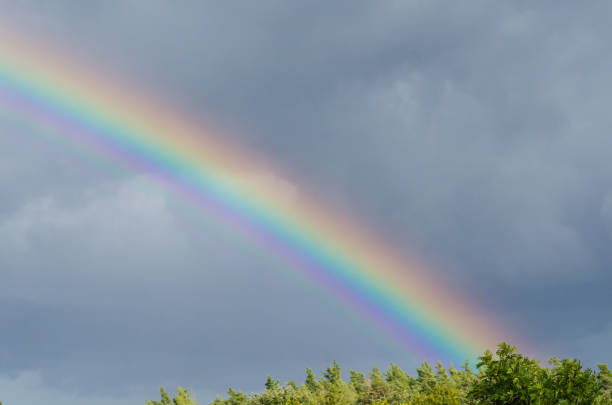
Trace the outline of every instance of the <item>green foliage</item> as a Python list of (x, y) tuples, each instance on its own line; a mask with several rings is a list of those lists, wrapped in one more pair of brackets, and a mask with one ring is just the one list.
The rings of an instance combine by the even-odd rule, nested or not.
[(609, 370), (608, 365), (604, 364), (597, 364), (597, 368), (598, 367), (600, 371), (598, 377), (599, 380), (603, 390), (606, 391), (611, 391), (612, 389), (612, 372)]
[(389, 368), (385, 373), (385, 378), (388, 384), (387, 387), (387, 391), (385, 395), (388, 399), (390, 403), (394, 404), (407, 403), (408, 401), (418, 389), (417, 384), (417, 380), (406, 373), (398, 366), (392, 363)]
[(551, 369), (541, 367), (538, 362), (516, 353), (516, 349), (503, 342), (498, 347), (496, 359), (489, 350), (481, 357), (478, 366), (480, 372), (469, 393), (469, 397), (473, 398), (480, 404), (534, 404), (538, 405), (555, 404), (591, 405), (597, 400), (602, 401), (606, 400), (602, 387), (602, 378), (605, 379), (605, 372), (598, 375), (590, 369), (583, 369), (579, 361), (568, 359), (560, 360), (554, 357), (550, 361)]
[(333, 384), (331, 385), (338, 384), (339, 384), (342, 379), (341, 376), (341, 369), (336, 360), (334, 360), (333, 364), (325, 370), (323, 375), (324, 379), (324, 383)]
[(381, 400), (385, 398), (389, 392), (389, 388), (387, 382), (384, 378), (383, 375), (378, 367), (374, 367), (370, 374), (369, 373), (370, 381), (369, 379), (370, 385), (369, 396), (372, 401)]
[(567, 359), (561, 360), (555, 358), (551, 358), (550, 363), (553, 367), (548, 374), (549, 378), (546, 384), (546, 400), (551, 403), (583, 405), (589, 405), (593, 403), (599, 394), (601, 385), (596, 374), (592, 370), (588, 369), (582, 370), (582, 366), (579, 361)]
[(362, 405), (365, 404), (369, 404), (370, 400), (369, 396), (369, 392), (370, 386), (363, 373), (351, 370), (350, 375), (349, 386), (355, 393), (357, 397), (357, 403)]
[[(416, 379), (392, 363), (384, 373), (376, 366), (367, 374), (351, 370), (348, 383), (343, 380), (340, 366), (335, 360), (318, 378), (311, 369), (307, 367), (305, 382), (300, 386), (292, 380), (283, 385), (268, 375), (263, 392), (248, 395), (230, 388), (226, 399), (218, 397), (210, 405), (612, 405), (612, 374), (607, 365), (598, 364), (598, 372), (583, 368), (578, 360), (551, 358), (549, 368), (543, 367), (536, 361), (520, 354), (508, 344), (503, 343), (498, 346), (495, 355), (488, 350), (480, 357), (476, 373), (467, 362), (457, 370), (451, 363), (447, 368), (439, 361), (434, 368), (426, 362), (416, 369)], [(161, 388), (161, 401), (148, 401), (145, 405), (196, 405), (189, 392), (179, 387), (173, 398)]]
[(417, 376), (418, 374), (417, 382), (419, 387), (419, 391), (427, 393), (434, 387), (436, 383), (436, 379), (431, 366), (427, 362), (423, 362), (421, 367), (417, 368)]
[(446, 383), (442, 384), (438, 384), (434, 386), (426, 392), (422, 392), (416, 393), (409, 403), (409, 405), (460, 405), (461, 403), (462, 396), (458, 389)]
[(192, 400), (189, 390), (184, 389), (180, 387), (177, 388), (177, 394), (175, 394), (174, 398), (171, 398), (169, 394), (165, 391), (163, 387), (160, 387), (161, 401), (146, 401), (145, 405), (199, 405), (193, 398)]
[(268, 376), (265, 385), (266, 389), (275, 389), (279, 387), (280, 386), (280, 382), (278, 380), (274, 380), (272, 377)]
[(477, 379), (476, 373), (472, 370), (468, 362), (467, 359), (462, 367), (462, 370), (458, 370), (451, 366), (449, 368), (449, 372), (451, 376), (452, 383), (458, 388), (460, 392), (466, 393), (470, 391)]
[(488, 350), (480, 357), (480, 361), (477, 365), (479, 371), (479, 375), (470, 392), (469, 396), (482, 404), (542, 404), (544, 400), (543, 391), (547, 373), (539, 366), (538, 362), (516, 353), (516, 349), (505, 343), (498, 345), (497, 358)]
[(327, 405), (348, 405), (354, 403), (354, 394), (350, 389), (349, 385), (344, 382), (341, 375), (341, 369), (335, 359), (333, 364), (324, 371), (323, 376), (322, 383), (324, 391), (322, 397), (322, 404)]
[(316, 377), (311, 368), (307, 368), (306, 371), (306, 376), (305, 385), (308, 390), (313, 393), (315, 393), (319, 391), (321, 387), (320, 388), (320, 384), (316, 379)]
[(598, 379), (601, 389), (599, 394), (594, 403), (594, 404), (599, 405), (612, 405), (612, 374), (606, 364), (596, 364), (599, 370)]

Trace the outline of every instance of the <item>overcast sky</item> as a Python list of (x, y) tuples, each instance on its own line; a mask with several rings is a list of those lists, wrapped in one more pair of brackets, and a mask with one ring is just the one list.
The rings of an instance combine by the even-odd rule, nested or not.
[[(287, 170), (276, 179), (297, 188), (301, 178), (331, 203), (350, 211), (391, 240), (430, 263), (430, 267), (526, 340), (544, 358), (550, 355), (576, 357), (588, 364), (612, 361), (612, 113), (612, 55), (609, 51), (610, 2), (370, 1), (259, 1), (255, 2), (171, 1), (0, 1), (0, 24), (9, 22), (31, 36), (49, 41), (182, 107), (187, 113), (209, 117), (232, 141), (252, 149)], [(320, 371), (336, 357), (343, 367), (363, 370), (393, 361), (412, 371), (417, 359), (347, 307), (224, 224), (189, 205), (142, 174), (122, 170), (98, 155), (85, 156), (42, 135), (35, 125), (15, 119), (3, 106), (0, 122), (0, 399), (7, 405), (86, 403), (100, 405), (140, 403), (156, 397), (159, 384), (191, 386), (204, 404), (231, 385), (248, 392), (262, 389), (266, 376), (302, 381), (306, 365)]]

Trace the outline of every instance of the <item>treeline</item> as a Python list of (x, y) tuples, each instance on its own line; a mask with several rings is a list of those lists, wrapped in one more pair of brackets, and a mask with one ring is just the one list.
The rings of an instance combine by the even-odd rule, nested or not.
[[(217, 398), (210, 405), (420, 405), (470, 405), (475, 404), (498, 405), (506, 404), (511, 405), (612, 405), (612, 374), (606, 364), (597, 364), (597, 370), (585, 369), (578, 360), (551, 358), (548, 367), (543, 367), (536, 361), (518, 353), (514, 347), (502, 342), (495, 355), (487, 350), (480, 358), (474, 371), (467, 362), (459, 369), (450, 366), (447, 370), (439, 361), (435, 367), (425, 362), (416, 371), (416, 376), (411, 376), (392, 363), (384, 373), (376, 366), (367, 375), (351, 370), (347, 382), (342, 376), (340, 367), (335, 361), (318, 378), (311, 369), (307, 368), (305, 382), (300, 386), (291, 380), (282, 386), (278, 380), (268, 377), (263, 392), (248, 395), (229, 387), (227, 399)], [(160, 401), (147, 401), (145, 405), (197, 405), (188, 390), (180, 388), (173, 398), (162, 388)]]

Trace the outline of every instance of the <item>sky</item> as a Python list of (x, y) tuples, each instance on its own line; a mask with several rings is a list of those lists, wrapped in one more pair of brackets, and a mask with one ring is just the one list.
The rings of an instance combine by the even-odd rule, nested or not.
[[(612, 363), (612, 158), (612, 113), (612, 56), (608, 50), (610, 2), (574, 2), (302, 1), (215, 2), (211, 1), (119, 1), (97, 2), (0, 0), (0, 21), (54, 45), (211, 123), (230, 141), (255, 152), (284, 170), (265, 175), (291, 193), (304, 185), (428, 264), (430, 271), (448, 282), (528, 343), (528, 349), (542, 359), (553, 356), (578, 358), (591, 367), (597, 362)], [(189, 386), (203, 403), (225, 393), (229, 385), (247, 392), (262, 390), (266, 376), (303, 381), (306, 366), (320, 372), (335, 358), (345, 369), (365, 370), (394, 362), (411, 372), (420, 360), (343, 303), (217, 219), (193, 207), (145, 175), (118, 167), (103, 157), (56, 141), (32, 123), (17, 120), (3, 109), (0, 120), (0, 399), (5, 404), (133, 404), (156, 398), (158, 387)]]

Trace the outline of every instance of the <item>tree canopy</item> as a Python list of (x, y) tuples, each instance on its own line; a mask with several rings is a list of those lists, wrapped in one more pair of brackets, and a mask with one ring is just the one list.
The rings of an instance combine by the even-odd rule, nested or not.
[[(478, 405), (612, 405), (612, 373), (606, 364), (597, 364), (597, 370), (584, 368), (578, 360), (551, 358), (547, 367), (541, 366), (539, 362), (518, 353), (516, 348), (501, 342), (495, 353), (485, 351), (473, 370), (467, 360), (459, 369), (450, 364), (447, 369), (440, 361), (435, 365), (424, 362), (417, 368), (415, 376), (411, 376), (394, 363), (385, 371), (375, 366), (368, 374), (349, 369), (348, 382), (343, 379), (341, 366), (335, 361), (317, 377), (310, 367), (306, 369), (305, 382), (301, 386), (292, 381), (283, 384), (268, 375), (262, 392), (249, 394), (229, 388), (227, 398), (218, 397), (210, 405)], [(173, 398), (161, 387), (161, 401), (147, 401), (145, 405), (198, 405), (189, 392), (179, 387)]]

